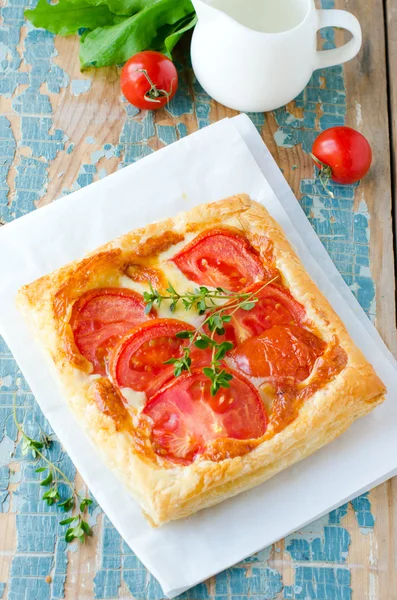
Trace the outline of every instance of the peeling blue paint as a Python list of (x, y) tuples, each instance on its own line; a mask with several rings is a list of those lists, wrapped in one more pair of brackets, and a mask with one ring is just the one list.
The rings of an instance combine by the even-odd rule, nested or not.
[(374, 528), (375, 521), (373, 514), (372, 516), (371, 508), (371, 504), (368, 497), (368, 493), (365, 493), (352, 501), (352, 505), (355, 512), (358, 524), (360, 528), (363, 533), (367, 533)]
[[(346, 529), (338, 526), (324, 526), (320, 535), (311, 539), (305, 539), (305, 530), (299, 530), (297, 538), (295, 533), (290, 537), (285, 550), (290, 553), (293, 560), (300, 562), (304, 561), (317, 562), (345, 562), (347, 557), (350, 541), (350, 536)], [(309, 534), (309, 538), (312, 538), (312, 529), (315, 528), (315, 524), (308, 526)]]
[(342, 568), (297, 567), (295, 571), (295, 583), (291, 586), (285, 586), (283, 591), (284, 599), (289, 600), (351, 600), (352, 595), (352, 591), (350, 587), (350, 570)]
[(103, 529), (101, 539), (101, 566), (94, 578), (94, 589), (96, 598), (112, 598), (118, 596), (118, 589), (121, 583), (121, 565), (122, 561), (121, 554), (121, 549), (122, 541), (120, 536), (116, 530), (115, 530), (106, 516), (104, 517)]
[(156, 133), (159, 140), (165, 145), (167, 145), (174, 142), (178, 140), (177, 129), (172, 124), (171, 126), (165, 125), (156, 125)]
[(338, 508), (330, 512), (328, 516), (328, 521), (330, 525), (339, 525), (344, 517), (347, 515), (348, 509), (348, 504), (343, 504), (345, 505), (342, 505)]
[(52, 114), (52, 109), (48, 95), (39, 92), (42, 84), (46, 83), (48, 91), (52, 93), (59, 93), (61, 88), (66, 86), (69, 81), (67, 74), (59, 67), (52, 64), (52, 58), (56, 56), (57, 52), (54, 45), (54, 36), (49, 32), (42, 30), (33, 30), (28, 33), (25, 43), (24, 61), (31, 66), (28, 78), (29, 87), (16, 97), (13, 101), (13, 107), (15, 111), (19, 113), (36, 115), (41, 114)]
[(86, 92), (90, 89), (92, 83), (90, 79), (76, 79), (71, 81), (71, 90), (73, 95), (78, 96)]
[(42, 160), (38, 159), (21, 156), (17, 169), (17, 174), (15, 178), (15, 219), (31, 211), (33, 206), (42, 198), (45, 193), (47, 182), (47, 176), (48, 164)]
[(111, 158), (120, 156), (120, 146), (114, 146), (111, 144), (105, 144), (102, 149), (97, 150), (91, 153), (91, 162), (94, 164), (98, 162), (102, 158), (110, 159)]
[(79, 170), (79, 173), (76, 180), (70, 190), (67, 190), (67, 194), (70, 191), (75, 191), (90, 184), (94, 182), (94, 176), (96, 172), (96, 166), (89, 164), (82, 164)]
[[(101, 541), (101, 568), (94, 577), (95, 597), (100, 599), (117, 597), (118, 591), (122, 578), (135, 600), (158, 600), (164, 596), (158, 583), (149, 573), (105, 517), (103, 534)], [(202, 583), (180, 596), (180, 600), (242, 600), (247, 596), (262, 600), (274, 600), (282, 589), (281, 575), (277, 570), (269, 568), (265, 564), (269, 557), (270, 549), (266, 549), (255, 556), (224, 572), (216, 577), (214, 590), (210, 593), (208, 584)]]
[(8, 196), (10, 191), (7, 180), (14, 158), (16, 147), (16, 143), (9, 120), (4, 116), (0, 115), (0, 212), (2, 220), (7, 222), (14, 218), (9, 207), (9, 200)]
[(332, 185), (334, 198), (329, 197), (323, 189), (319, 180), (317, 178), (308, 180), (302, 180), (301, 185), (302, 196), (300, 202), (303, 209), (335, 264), (352, 291), (357, 297), (361, 305), (371, 319), (375, 319), (375, 286), (370, 272), (369, 253), (369, 215), (366, 204), (362, 201), (357, 212), (353, 212), (353, 203), (356, 186), (344, 186)]
[[(178, 88), (177, 92), (173, 99), (169, 102), (166, 108), (170, 115), (177, 118), (187, 114), (193, 114), (194, 106), (194, 101), (192, 98), (187, 81), (185, 77), (179, 77)], [(176, 65), (180, 73), (184, 69), (184, 65), (176, 62)]]
[(64, 148), (67, 137), (61, 130), (56, 129), (53, 134), (49, 133), (53, 124), (51, 119), (46, 117), (37, 117), (23, 116), (21, 119), (21, 136), (20, 146), (26, 146), (30, 148), (34, 157), (43, 158), (48, 161), (54, 160), (58, 152)]
[[(262, 566), (258, 567), (254, 566), (247, 570), (246, 568), (234, 567), (222, 573), (216, 577), (214, 600), (228, 599), (237, 600), (248, 597), (256, 598), (259, 600), (274, 600), (283, 588), (280, 574), (277, 570)], [(185, 597), (190, 599), (196, 597), (187, 592)]]
[(189, 134), (188, 133), (186, 125), (183, 123), (178, 123), (177, 126), (178, 133), (180, 138), (182, 138)]
[[(8, 0), (8, 4), (0, 9), (3, 22), (0, 32), (0, 46), (3, 50), (0, 68), (0, 94), (6, 97), (12, 97), (12, 107), (15, 113), (22, 115), (19, 124), (21, 138), (18, 143), (18, 148), (28, 148), (32, 158), (44, 159), (44, 164), (36, 163), (39, 172), (31, 186), (21, 187), (18, 182), (19, 175), (30, 166), (32, 172), (35, 164), (30, 161), (30, 157), (20, 156), (15, 165), (18, 172), (16, 180), (16, 192), (8, 205), (3, 198), (8, 192), (6, 181), (10, 165), (10, 152), (14, 155), (16, 148), (15, 140), (4, 116), (0, 121), (0, 137), (1, 151), (6, 146), (5, 161), (1, 157), (0, 205), (6, 221), (21, 216), (35, 207), (35, 202), (45, 194), (48, 178), (48, 163), (53, 160), (58, 152), (63, 149), (66, 135), (58, 129), (53, 134), (52, 110), (49, 93), (57, 93), (69, 84), (69, 77), (61, 68), (52, 62), (57, 55), (53, 35), (43, 30), (28, 29), (23, 48), (23, 62), (27, 70), (17, 71), (22, 63), (18, 50), (21, 32), (21, 28), (24, 23), (23, 10), (28, 3), (23, 0)], [(26, 89), (17, 94), (20, 84), (27, 85)]]
[(25, 84), (28, 82), (28, 73), (18, 71), (21, 63), (21, 59), (17, 47), (20, 37), (20, 31), (19, 29), (23, 22), (23, 15), (22, 11), (23, 7), (14, 7), (14, 2), (10, 1), (9, 5), (0, 7), (0, 15), (2, 18), (2, 25), (0, 31), (0, 43), (2, 48), (0, 70), (1, 75), (0, 80), (0, 94), (8, 98), (12, 97), (18, 85)]
[[(2, 466), (0, 469), (0, 513), (8, 513), (10, 504), (9, 501), (9, 494), (8, 489), (10, 474), (10, 470), (8, 466)], [(0, 450), (1, 453), (1, 447)]]

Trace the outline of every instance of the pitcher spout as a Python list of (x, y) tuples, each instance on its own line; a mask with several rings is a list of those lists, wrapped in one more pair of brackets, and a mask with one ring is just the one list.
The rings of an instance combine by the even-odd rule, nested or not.
[(208, 0), (191, 0), (197, 14), (198, 18), (204, 20), (202, 21), (207, 21), (216, 17), (216, 13), (220, 12), (214, 8)]

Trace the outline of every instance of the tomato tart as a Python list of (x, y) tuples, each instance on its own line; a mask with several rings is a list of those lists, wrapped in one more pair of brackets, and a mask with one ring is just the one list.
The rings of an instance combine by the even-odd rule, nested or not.
[(319, 449), (345, 431), (356, 418), (363, 416), (383, 401), (386, 388), (350, 337), (341, 321), (310, 278), (281, 229), (262, 206), (243, 194), (200, 207), (172, 218), (129, 233), (86, 256), (20, 289), (16, 302), (54, 364), (69, 405), (108, 466), (116, 472), (154, 526), (183, 517), (257, 485)]

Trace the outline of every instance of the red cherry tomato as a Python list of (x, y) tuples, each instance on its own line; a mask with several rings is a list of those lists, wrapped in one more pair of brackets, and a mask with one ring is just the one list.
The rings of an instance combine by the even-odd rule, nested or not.
[(259, 257), (255, 254), (253, 249), (242, 234), (226, 229), (213, 229), (200, 234), (171, 259), (187, 278), (201, 285), (207, 285), (215, 287), (222, 287), (230, 291), (236, 291), (265, 277), (265, 271)]
[(172, 61), (164, 55), (155, 51), (143, 51), (131, 57), (125, 64), (122, 69), (120, 83), (122, 92), (127, 100), (132, 104), (138, 108), (155, 110), (164, 106), (172, 99), (176, 92), (178, 85), (178, 76), (176, 68)]
[(311, 332), (298, 326), (274, 326), (259, 336), (251, 338), (238, 347), (233, 354), (233, 361), (239, 369), (248, 375), (260, 378), (272, 378), (276, 380), (290, 378), (298, 382), (302, 381), (308, 377), (317, 358), (324, 352), (326, 344)]
[(369, 169), (372, 161), (372, 153), (370, 145), (366, 138), (359, 132), (351, 128), (343, 126), (337, 126), (329, 129), (321, 133), (314, 142), (312, 149), (312, 156), (317, 165), (320, 169), (320, 177), (323, 176), (324, 180), (329, 179), (341, 184), (352, 184), (363, 178)]
[[(176, 334), (182, 331), (194, 331), (193, 327), (185, 322), (174, 319), (156, 319), (140, 325), (123, 337), (114, 348), (110, 360), (110, 372), (113, 380), (120, 388), (128, 387), (138, 391), (144, 391), (149, 399), (169, 379), (173, 377), (174, 368), (172, 364), (163, 364), (169, 359), (182, 357), (184, 346), (189, 345), (189, 340), (177, 338)], [(206, 352), (193, 348), (191, 352), (191, 358), (194, 365), (199, 366), (209, 364), (211, 351)]]
[(232, 320), (228, 323), (224, 324), (225, 332), (225, 338), (236, 345), (243, 342), (247, 339), (254, 336), (258, 336), (266, 330), (277, 325), (301, 325), (305, 318), (305, 311), (303, 306), (295, 300), (287, 290), (276, 284), (269, 284), (265, 286), (263, 282), (258, 282), (241, 291), (248, 293), (252, 293), (258, 300), (254, 307), (248, 311), (241, 309), (232, 312)]
[(143, 412), (153, 420), (152, 441), (158, 453), (172, 461), (187, 464), (193, 460), (195, 456), (205, 451), (206, 444), (218, 438), (251, 439), (260, 437), (266, 432), (267, 416), (261, 399), (256, 389), (245, 377), (234, 371), (228, 370), (233, 376), (227, 389), (221, 388), (213, 398), (210, 391), (211, 382), (200, 369), (194, 369), (191, 374), (183, 375), (173, 380), (159, 391), (146, 405)]
[(93, 364), (93, 373), (106, 375), (106, 363), (111, 349), (125, 333), (129, 331), (139, 324), (155, 316), (151, 314), (145, 315), (145, 305), (141, 295), (131, 290), (122, 288), (98, 288), (85, 293), (74, 303), (70, 324), (73, 332), (76, 345), (83, 356)]

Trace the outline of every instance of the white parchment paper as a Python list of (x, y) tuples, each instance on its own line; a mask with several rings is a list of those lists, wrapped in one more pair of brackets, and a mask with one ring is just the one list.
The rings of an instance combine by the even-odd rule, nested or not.
[[(185, 138), (114, 174), (0, 228), (0, 330), (21, 368), (44, 413), (96, 498), (117, 529), (140, 559), (158, 580), (167, 596), (172, 597), (270, 544), (389, 477), (397, 472), (397, 370), (395, 361), (339, 274), (310, 225), (282, 175), (248, 117), (242, 115), (230, 120), (226, 119)], [(19, 287), (93, 250), (99, 245), (132, 229), (169, 216), (198, 204), (215, 200), (243, 191), (265, 205), (282, 226), (312, 277), (344, 321), (350, 333), (390, 390), (387, 400), (371, 414), (357, 422), (341, 437), (309, 458), (285, 471), (259, 487), (191, 517), (154, 530), (145, 521), (138, 506), (102, 462), (72, 416), (53, 376), (14, 304), (15, 295)]]

